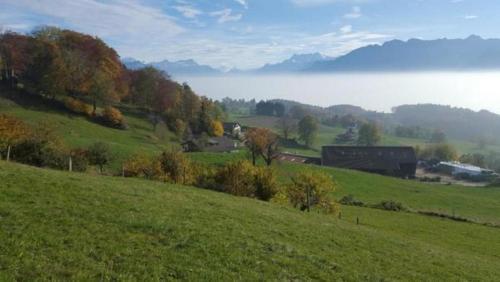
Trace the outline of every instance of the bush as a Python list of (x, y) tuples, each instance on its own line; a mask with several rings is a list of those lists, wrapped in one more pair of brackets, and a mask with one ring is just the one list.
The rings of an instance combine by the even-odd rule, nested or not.
[(193, 185), (197, 187), (213, 190), (219, 191), (222, 192), (219, 188), (216, 181), (217, 171), (215, 168), (206, 165), (198, 164), (194, 164), (193, 167), (194, 181)]
[(216, 178), (219, 185), (221, 191), (237, 196), (254, 197), (256, 192), (256, 188), (254, 184), (254, 168), (250, 162), (244, 160), (242, 161), (230, 162), (218, 171)]
[(381, 209), (389, 211), (405, 211), (406, 209), (401, 203), (393, 201), (383, 201), (373, 206), (375, 208)]
[(109, 146), (107, 144), (100, 142), (96, 142), (89, 147), (87, 151), (88, 158), (89, 164), (98, 166), (101, 173), (103, 173), (104, 166), (108, 164), (109, 163), (111, 159), (111, 155)]
[(173, 150), (166, 151), (161, 154), (158, 160), (160, 165), (161, 170), (163, 174), (163, 179), (170, 182), (182, 184), (192, 184), (194, 181), (194, 172), (190, 160), (186, 157), (184, 153), (171, 149)]
[(142, 155), (136, 155), (124, 162), (123, 167), (123, 173), (125, 177), (139, 177), (149, 179), (153, 179), (158, 178), (162, 175), (160, 164), (158, 160)]
[(105, 107), (102, 113), (102, 118), (104, 123), (109, 126), (122, 129), (126, 129), (128, 127), (127, 126), (123, 117), (122, 113), (117, 109), (113, 107), (109, 106), (108, 106), (106, 107)]
[(64, 102), (66, 108), (74, 113), (83, 114), (87, 116), (92, 116), (93, 111), (92, 106), (72, 97), (67, 97)]
[(88, 164), (88, 160), (87, 156), (88, 154), (87, 150), (79, 148), (78, 149), (74, 149), (70, 152), (72, 160), (72, 170), (82, 172), (86, 171)]
[(361, 207), (365, 205), (363, 202), (356, 199), (355, 199), (353, 195), (346, 195), (348, 196), (344, 196), (339, 202), (340, 204), (345, 205), (353, 206), (357, 206)]
[(292, 183), (288, 188), (287, 192), (290, 203), (295, 207), (303, 211), (309, 211), (312, 207), (317, 206), (326, 213), (337, 213), (339, 209), (337, 204), (330, 199), (329, 194), (335, 190), (335, 185), (330, 176), (322, 173), (311, 171), (305, 171), (292, 178)]
[(59, 136), (55, 134), (55, 131), (50, 124), (44, 123), (38, 123), (35, 127), (31, 128), (29, 133), (25, 137), (22, 142), (15, 145), (12, 149), (12, 153), (13, 159), (19, 162), (40, 167), (48, 167), (58, 169), (65, 169), (67, 168), (70, 155)]
[(255, 191), (255, 197), (259, 199), (264, 201), (268, 201), (274, 197), (277, 193), (279, 189), (278, 188), (278, 183), (276, 177), (275, 171), (269, 168), (256, 168), (255, 171), (254, 181)]
[(28, 136), (32, 135), (31, 129), (22, 121), (16, 118), (12, 117), (2, 114), (0, 117), (0, 158), (5, 153), (7, 160), (10, 154), (9, 154), (12, 147), (26, 140)]

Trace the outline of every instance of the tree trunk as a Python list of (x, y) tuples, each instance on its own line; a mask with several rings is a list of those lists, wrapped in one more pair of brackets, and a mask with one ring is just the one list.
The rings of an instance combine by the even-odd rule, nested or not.
[(311, 188), (307, 187), (306, 202), (307, 200), (307, 212), (310, 212), (310, 189)]
[(254, 151), (252, 151), (252, 162), (253, 166), (256, 166), (256, 156)]
[(11, 148), (10, 144), (7, 148), (7, 152), (6, 159), (7, 162), (10, 161), (10, 156)]
[(96, 114), (96, 109), (97, 107), (96, 102), (97, 104), (96, 99), (93, 99), (93, 109), (92, 116), (94, 116), (95, 118)]
[(72, 158), (70, 155), (69, 160), (69, 169), (68, 167), (69, 172), (72, 172)]

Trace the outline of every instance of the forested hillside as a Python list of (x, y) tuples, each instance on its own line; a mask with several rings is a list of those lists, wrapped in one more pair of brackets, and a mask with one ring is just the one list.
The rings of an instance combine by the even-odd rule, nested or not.
[(134, 70), (127, 69), (122, 63), (117, 52), (98, 38), (72, 31), (49, 27), (35, 29), (29, 36), (10, 32), (0, 34), (0, 81), (4, 89), (18, 89), (17, 95), (36, 95), (63, 105), (69, 111), (83, 115), (95, 121), (126, 130), (126, 122), (118, 109), (124, 105), (136, 107), (140, 111), (147, 114), (154, 125), (160, 122), (166, 123), (170, 129), (180, 136), (190, 133), (199, 134), (203, 133), (214, 134), (214, 128), (219, 128), (223, 115), (219, 105), (207, 98), (196, 95), (187, 84), (181, 85), (171, 80), (167, 74), (151, 67)]

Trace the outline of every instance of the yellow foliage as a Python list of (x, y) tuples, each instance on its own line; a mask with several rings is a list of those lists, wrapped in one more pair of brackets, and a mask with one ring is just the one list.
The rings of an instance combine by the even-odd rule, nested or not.
[(0, 117), (0, 149), (5, 149), (6, 147), (14, 145), (19, 143), (26, 139), (31, 133), (30, 128), (23, 122), (19, 119), (2, 114)]
[(102, 115), (105, 121), (109, 123), (110, 125), (115, 126), (120, 126), (124, 124), (124, 119), (122, 113), (117, 109), (113, 107), (109, 106), (108, 106), (106, 107), (105, 107), (103, 112)]
[(292, 178), (292, 183), (288, 188), (287, 194), (291, 204), (295, 207), (304, 210), (310, 210), (312, 207), (317, 206), (326, 213), (335, 214), (339, 212), (339, 206), (329, 196), (335, 189), (335, 184), (329, 175), (323, 173), (312, 171), (307, 171), (307, 170), (300, 173), (296, 176)]
[(124, 162), (123, 166), (123, 170), (124, 176), (129, 177), (143, 177), (149, 179), (154, 179), (158, 178), (161, 174), (161, 170), (160, 163), (156, 160), (150, 157), (142, 155), (137, 155)]
[(89, 116), (91, 116), (93, 110), (91, 106), (79, 100), (69, 97), (65, 99), (65, 104), (66, 108), (76, 113), (83, 114)]
[(217, 136), (218, 137), (223, 135), (224, 134), (224, 130), (223, 125), (220, 121), (213, 121), (211, 125), (211, 132), (213, 136)]

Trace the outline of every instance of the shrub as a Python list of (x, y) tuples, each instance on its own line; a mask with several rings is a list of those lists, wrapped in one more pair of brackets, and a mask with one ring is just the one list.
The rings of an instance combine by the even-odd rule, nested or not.
[(255, 197), (256, 188), (254, 185), (254, 168), (251, 163), (245, 160), (241, 161), (231, 162), (227, 164), (222, 168), (218, 171), (216, 179), (217, 179), (217, 182), (220, 186), (221, 191), (234, 195), (238, 196)]
[(344, 196), (339, 202), (340, 204), (345, 205), (356, 206), (360, 206), (360, 207), (364, 206), (364, 204), (363, 202), (356, 199), (355, 199), (353, 195), (346, 195), (348, 196)]
[(125, 177), (140, 177), (148, 179), (152, 179), (157, 178), (161, 175), (161, 169), (159, 161), (150, 157), (142, 155), (136, 155), (124, 162), (123, 167), (123, 172)]
[(80, 148), (76, 148), (78, 149), (74, 149), (70, 152), (72, 160), (72, 167), (73, 171), (77, 171), (82, 172), (86, 171), (88, 164), (88, 160), (87, 156), (88, 154), (87, 150)]
[(264, 201), (268, 201), (274, 197), (278, 191), (278, 183), (276, 177), (275, 170), (268, 168), (256, 168), (255, 171), (254, 181), (255, 191), (255, 197), (259, 199)]
[(106, 107), (105, 107), (102, 113), (102, 118), (105, 124), (109, 125), (109, 126), (117, 128), (126, 129), (127, 126), (123, 117), (122, 113), (117, 109), (113, 107), (109, 106), (108, 106)]
[(22, 142), (32, 134), (31, 129), (23, 122), (19, 119), (2, 114), (0, 117), (0, 153), (5, 152), (7, 161), (10, 157), (10, 152), (13, 146)]
[(28, 134), (24, 137), (23, 141), (15, 145), (12, 149), (13, 160), (14, 159), (19, 162), (40, 167), (48, 167), (58, 169), (66, 169), (69, 161), (69, 152), (65, 147), (62, 141), (50, 124), (44, 123), (38, 123), (35, 127), (31, 128)]
[(170, 182), (182, 184), (192, 184), (194, 180), (194, 172), (190, 161), (185, 155), (185, 154), (179, 151), (171, 149), (171, 150), (163, 152), (158, 159), (162, 173), (163, 173), (163, 179)]
[(220, 191), (216, 181), (217, 171), (216, 169), (210, 166), (199, 164), (194, 164), (193, 166), (194, 182), (194, 186), (207, 189), (213, 190)]
[(405, 211), (406, 209), (401, 203), (393, 201), (383, 201), (373, 206), (375, 208), (381, 209), (389, 211)]
[(292, 178), (292, 183), (288, 188), (287, 192), (290, 203), (295, 207), (303, 211), (305, 210), (309, 211), (312, 207), (317, 206), (326, 213), (334, 213), (338, 212), (338, 205), (329, 198), (329, 194), (335, 190), (335, 186), (330, 176), (322, 173), (311, 171), (305, 171)]
[(91, 116), (93, 111), (92, 106), (72, 97), (67, 97), (64, 102), (66, 108), (74, 113), (83, 114), (90, 117)]
[(89, 147), (87, 151), (88, 151), (87, 155), (88, 155), (89, 164), (98, 166), (101, 173), (103, 173), (104, 166), (108, 164), (109, 163), (111, 159), (111, 155), (109, 146), (107, 144), (100, 142), (96, 142)]

